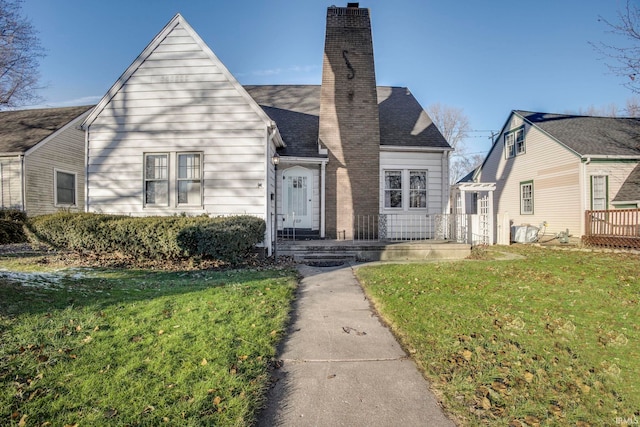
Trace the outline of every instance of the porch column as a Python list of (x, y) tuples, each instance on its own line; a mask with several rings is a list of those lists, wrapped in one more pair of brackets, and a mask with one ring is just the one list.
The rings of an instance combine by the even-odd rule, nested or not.
[(493, 190), (488, 190), (488, 227), (490, 231), (489, 236), (489, 240), (488, 244), (492, 246), (495, 242), (494, 235), (494, 215), (493, 194)]

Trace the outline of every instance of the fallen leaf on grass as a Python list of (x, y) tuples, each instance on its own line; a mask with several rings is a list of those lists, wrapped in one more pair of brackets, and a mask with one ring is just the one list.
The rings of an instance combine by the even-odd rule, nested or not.
[(491, 408), (491, 404), (490, 400), (486, 397), (483, 397), (481, 403), (482, 408), (486, 410), (488, 410)]
[(531, 383), (535, 375), (528, 371), (526, 371), (524, 375), (524, 378), (527, 383)]
[(463, 356), (465, 360), (470, 361), (471, 361), (472, 357), (472, 352), (469, 350), (465, 350), (462, 352), (462, 356)]
[(21, 427), (27, 426), (26, 425), (26, 420), (28, 417), (25, 413), (21, 418), (19, 422), (18, 421), (18, 426)]
[(203, 358), (200, 364), (202, 366), (204, 366), (208, 364), (207, 360), (205, 359), (207, 358)]
[(551, 404), (552, 405), (549, 405), (548, 409), (550, 413), (557, 417), (562, 417), (563, 413), (561, 408), (559, 406)]

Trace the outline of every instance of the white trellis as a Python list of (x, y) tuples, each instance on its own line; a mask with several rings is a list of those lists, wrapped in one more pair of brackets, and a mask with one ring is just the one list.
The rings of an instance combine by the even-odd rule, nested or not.
[(487, 244), (491, 245), (495, 243), (493, 201), (493, 193), (496, 187), (496, 183), (485, 183), (463, 182), (457, 184), (452, 187), (451, 196), (451, 213), (457, 224), (454, 225), (457, 236), (457, 240), (472, 244)]

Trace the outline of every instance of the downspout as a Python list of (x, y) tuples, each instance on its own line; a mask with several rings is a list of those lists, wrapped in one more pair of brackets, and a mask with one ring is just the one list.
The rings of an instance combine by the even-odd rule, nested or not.
[(320, 237), (324, 239), (325, 237), (325, 215), (326, 183), (325, 185), (326, 177), (326, 163), (321, 161), (321, 178), (320, 189), (321, 193), (320, 208)]
[(581, 200), (582, 206), (580, 218), (580, 222), (581, 232), (583, 236), (586, 231), (585, 212), (588, 206), (590, 207), (589, 200), (590, 202), (590, 193), (588, 179), (587, 166), (591, 163), (592, 159), (589, 155), (585, 161), (582, 165), (581, 169), (582, 175), (582, 196)]
[(26, 185), (25, 164), (25, 157), (24, 155), (20, 155), (21, 167), (21, 197), (22, 211), (26, 213)]
[(443, 175), (442, 185), (441, 214), (445, 214), (449, 212), (447, 208), (450, 201), (450, 189), (451, 187), (449, 183), (449, 159), (450, 151), (443, 151), (441, 169), (442, 167), (442, 177)]
[[(265, 183), (265, 209), (266, 207), (265, 217), (268, 218), (268, 251), (268, 256), (271, 256), (273, 252), (272, 242), (277, 237), (273, 235), (274, 231), (274, 221), (276, 227), (275, 232), (277, 235), (277, 212), (273, 212), (273, 217), (270, 213), (272, 206), (269, 194), (269, 174), (267, 171)], [(277, 126), (273, 123), (267, 128), (268, 132), (268, 136), (265, 163), (269, 168), (268, 164), (272, 166), (270, 149), (277, 131)], [(274, 167), (274, 194), (277, 193), (277, 173)], [(273, 205), (277, 207), (277, 201), (273, 200)], [(276, 150), (275, 146), (273, 150)]]
[(85, 168), (84, 191), (84, 211), (87, 212), (89, 211), (89, 185), (88, 187), (89, 175), (89, 129), (88, 126), (85, 130)]

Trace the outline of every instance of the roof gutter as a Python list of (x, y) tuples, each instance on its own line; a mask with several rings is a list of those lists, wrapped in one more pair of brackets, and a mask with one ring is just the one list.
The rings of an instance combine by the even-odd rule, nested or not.
[(580, 159), (584, 162), (589, 163), (594, 160), (640, 160), (640, 154), (638, 155), (582, 155)]
[(455, 150), (451, 147), (434, 147), (412, 146), (402, 146), (384, 145), (380, 145), (380, 151), (385, 151), (408, 152), (439, 152), (448, 151), (450, 152)]

